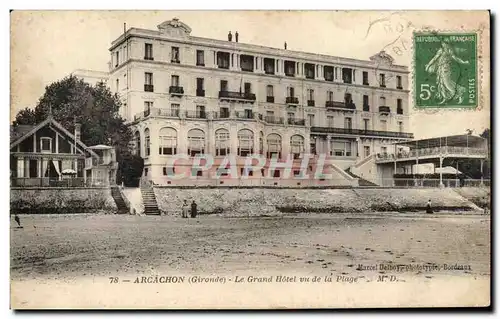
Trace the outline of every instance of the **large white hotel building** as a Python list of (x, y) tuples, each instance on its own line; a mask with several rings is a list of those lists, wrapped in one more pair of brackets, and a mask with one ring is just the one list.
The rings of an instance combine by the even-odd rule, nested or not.
[[(281, 49), (238, 42), (238, 34), (232, 34), (224, 41), (192, 36), (190, 27), (177, 19), (160, 23), (157, 30), (130, 28), (111, 43), (109, 72), (107, 76), (108, 86), (122, 97), (121, 116), (132, 125), (136, 140), (136, 149), (145, 160), (143, 177), (160, 185), (242, 183), (265, 185), (303, 184), (356, 185), (357, 179), (353, 172), (362, 165), (365, 169), (364, 176), (377, 174), (373, 153), (385, 153), (391, 143), (410, 139), (414, 136), (409, 132), (409, 109), (408, 68), (404, 66), (393, 64), (393, 58), (383, 51), (371, 56), (368, 61), (287, 50), (286, 45)], [(238, 173), (242, 173), (243, 157), (252, 154), (297, 158), (302, 153), (327, 154), (325, 173), (332, 174), (334, 179), (296, 182), (284, 179), (281, 170), (268, 172), (267, 164), (244, 180), (223, 180), (224, 176), (214, 180), (215, 169), (190, 173), (188, 164), (174, 167), (176, 175), (184, 170), (197, 179), (175, 180), (170, 178), (169, 158), (176, 154), (187, 154), (193, 156), (200, 153), (211, 154), (216, 160), (230, 154), (236, 155)], [(295, 160), (292, 176), (298, 174), (299, 160)], [(312, 159), (308, 167), (313, 173), (317, 159)], [(104, 79), (104, 74), (96, 74), (97, 78)], [(91, 74), (81, 74), (86, 80)]]

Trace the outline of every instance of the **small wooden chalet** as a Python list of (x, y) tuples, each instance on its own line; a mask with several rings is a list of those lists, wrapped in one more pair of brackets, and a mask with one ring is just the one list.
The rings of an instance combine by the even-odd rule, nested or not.
[(26, 125), (11, 126), (10, 153), (11, 187), (74, 187), (107, 186), (114, 184), (117, 166), (114, 147), (100, 145), (93, 147), (88, 147), (80, 140), (81, 132), (81, 125), (76, 124), (74, 133), (70, 132), (50, 116), (46, 120), (34, 126)]

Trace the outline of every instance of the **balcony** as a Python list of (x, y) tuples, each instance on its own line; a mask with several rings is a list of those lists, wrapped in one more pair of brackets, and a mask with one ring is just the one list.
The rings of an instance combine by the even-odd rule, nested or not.
[(171, 63), (175, 63), (179, 64), (180, 62), (180, 60), (178, 59), (171, 59)]
[(363, 111), (365, 112), (369, 112), (370, 110), (370, 106), (368, 104), (364, 104), (363, 107)]
[(403, 108), (399, 107), (397, 109), (397, 114), (399, 115), (403, 115)]
[(154, 117), (178, 118), (179, 118), (180, 112), (178, 109), (169, 109), (151, 108), (150, 110), (146, 110), (142, 112), (137, 113), (134, 117), (134, 120), (140, 120), (149, 117), (149, 116)]
[(351, 110), (355, 110), (356, 108), (355, 104), (351, 102), (351, 103), (346, 104), (345, 102), (331, 101), (326, 101), (325, 106), (327, 108), (338, 109)]
[(232, 100), (236, 100), (249, 101), (254, 102), (256, 99), (256, 95), (252, 93), (242, 92), (220, 91), (219, 92), (219, 98), (221, 99)]
[(390, 107), (388, 106), (379, 106), (379, 112), (380, 114), (389, 115), (391, 112)]
[(155, 59), (151, 56), (146, 56), (145, 55), (144, 60), (148, 60), (152, 61)]
[(184, 93), (183, 87), (181, 86), (170, 86), (169, 89), (169, 93), (172, 95), (183, 95)]
[(254, 119), (255, 117), (253, 113), (254, 112), (247, 113), (249, 112), (235, 112), (235, 118), (240, 119)]
[(196, 96), (204, 97), (205, 95), (205, 90), (203, 90), (197, 89), (196, 92)]
[(225, 119), (230, 118), (230, 112), (228, 111), (222, 111), (220, 112), (214, 112), (213, 114), (213, 118), (216, 119)]
[(305, 121), (304, 119), (300, 119), (288, 118), (287, 123), (290, 125), (305, 126)]
[(402, 90), (404, 88), (401, 86), (397, 86), (397, 89)]
[(154, 92), (154, 85), (148, 84), (144, 84), (144, 91), (147, 92)]
[(286, 104), (299, 104), (298, 98), (296, 97), (286, 97)]
[(367, 130), (343, 128), (327, 127), (311, 127), (311, 133), (340, 134), (358, 135), (365, 136), (391, 137), (400, 138), (413, 139), (413, 133), (383, 131)]
[(365, 81), (364, 80), (362, 84), (366, 86), (369, 86), (369, 82)]
[(308, 106), (313, 107), (315, 106), (315, 101), (313, 100), (308, 100), (307, 103)]
[(284, 118), (282, 117), (269, 116), (265, 116), (264, 119), (265, 122), (271, 124), (284, 124)]
[(266, 98), (266, 102), (270, 103), (274, 103), (274, 96), (267, 96)]
[(206, 113), (205, 111), (186, 111), (185, 116), (186, 114), (186, 118), (206, 119), (207, 118)]

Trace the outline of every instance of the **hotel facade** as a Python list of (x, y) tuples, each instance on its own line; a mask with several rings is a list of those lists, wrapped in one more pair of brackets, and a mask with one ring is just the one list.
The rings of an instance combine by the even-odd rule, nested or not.
[[(111, 90), (119, 94), (122, 100), (121, 116), (132, 126), (135, 138), (134, 148), (145, 160), (143, 179), (162, 185), (208, 184), (303, 185), (358, 185), (357, 173), (375, 178), (377, 173), (374, 154), (387, 152), (393, 143), (413, 139), (413, 134), (409, 133), (409, 110), (408, 67), (394, 64), (393, 58), (383, 51), (372, 55), (367, 61), (288, 50), (285, 43), (283, 49), (240, 43), (237, 34), (228, 34), (225, 41), (192, 36), (190, 27), (176, 19), (159, 24), (157, 30), (130, 28), (111, 43), (107, 83)], [(280, 170), (269, 171), (270, 157), (275, 156), (292, 161), (292, 177), (300, 175), (300, 154), (315, 154), (306, 167), (313, 174), (320, 154), (326, 154), (325, 173), (331, 175), (331, 179), (288, 181)], [(186, 154), (193, 159), (198, 154), (210, 154), (216, 161), (213, 169), (191, 172), (190, 159), (171, 167), (173, 155)], [(244, 179), (231, 180), (217, 174), (215, 165), (228, 155), (236, 157), (238, 174), (245, 175)], [(268, 159), (262, 168), (251, 173), (243, 171), (244, 158), (252, 154), (260, 154)], [(188, 172), (192, 179), (174, 179), (169, 176), (172, 173)]]

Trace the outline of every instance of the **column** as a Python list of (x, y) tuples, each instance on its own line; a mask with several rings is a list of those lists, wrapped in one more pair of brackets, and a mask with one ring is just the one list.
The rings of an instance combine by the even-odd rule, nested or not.
[(440, 175), (439, 173), (440, 177), (439, 187), (444, 187), (443, 181), (442, 178), (442, 168), (443, 158), (440, 156), (439, 160), (440, 164)]
[(484, 186), (483, 170), (484, 159), (483, 161), (481, 158), (480, 162), (480, 166), (481, 180), (480, 185), (483, 186)]
[(327, 135), (326, 139), (327, 147), (327, 155), (328, 157), (331, 156), (331, 135)]

